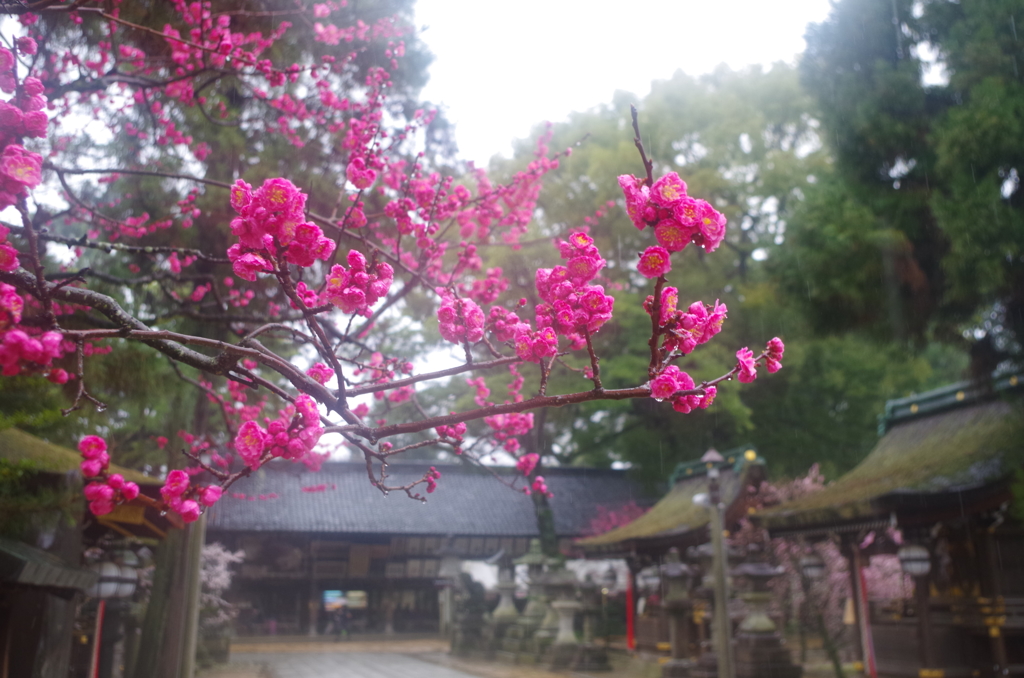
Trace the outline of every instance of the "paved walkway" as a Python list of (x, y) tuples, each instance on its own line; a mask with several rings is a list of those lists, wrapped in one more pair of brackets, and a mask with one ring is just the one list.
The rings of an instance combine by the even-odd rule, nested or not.
[[(357, 635), (353, 640), (338, 643), (326, 638), (286, 637), (281, 636), (239, 639), (231, 645), (231, 664), (199, 672), (199, 678), (411, 678), (557, 678), (598, 678), (597, 673), (592, 676), (569, 672), (554, 673), (539, 667), (516, 666), (494, 662), (459, 659), (448, 655), (448, 641), (436, 636), (406, 637)], [(611, 674), (604, 674), (599, 678), (652, 678), (661, 674), (658, 664), (636, 662), (625, 664), (626, 656), (612, 657), (617, 666)]]
[(471, 674), (430, 663), (406, 654), (371, 652), (306, 653), (302, 654), (291, 652), (268, 652), (256, 654), (236, 655), (232, 661), (245, 663), (258, 661), (265, 669), (267, 678), (408, 678), (413, 675), (417, 678), (476, 678)]

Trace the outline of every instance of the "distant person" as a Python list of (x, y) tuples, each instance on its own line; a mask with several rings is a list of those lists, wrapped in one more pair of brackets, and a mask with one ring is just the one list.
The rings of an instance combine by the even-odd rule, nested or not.
[(348, 640), (350, 623), (352, 618), (352, 614), (344, 603), (334, 613), (334, 619), (332, 620), (334, 624), (334, 629), (337, 634), (337, 641)]

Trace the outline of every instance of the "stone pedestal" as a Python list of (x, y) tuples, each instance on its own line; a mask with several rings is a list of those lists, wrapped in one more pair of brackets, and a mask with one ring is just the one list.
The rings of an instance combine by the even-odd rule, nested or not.
[(573, 661), (577, 652), (578, 644), (574, 629), (574, 621), (576, 612), (582, 608), (581, 604), (574, 600), (563, 600), (555, 600), (550, 606), (558, 616), (558, 624), (557, 633), (552, 643), (545, 654), (545, 663), (551, 670), (560, 670), (569, 666)]
[(500, 595), (500, 600), (498, 605), (492, 613), (492, 620), (504, 622), (514, 622), (519, 616), (519, 612), (515, 606), (513, 597), (515, 589), (515, 584), (511, 579), (503, 577), (496, 587)]
[(778, 635), (748, 634), (740, 633), (737, 637), (734, 653), (737, 678), (800, 678), (802, 674), (802, 667), (793, 663), (789, 650), (784, 647)]
[(718, 678), (718, 661), (716, 653), (712, 651), (707, 651), (702, 654), (697, 662), (691, 665), (689, 672), (690, 678)]
[(611, 669), (608, 659), (606, 648), (602, 645), (595, 644), (595, 625), (601, 609), (601, 595), (600, 586), (589, 578), (589, 574), (587, 578), (579, 587), (582, 594), (582, 607), (581, 612), (584, 616), (583, 633), (583, 641), (577, 646), (576, 653), (569, 667), (572, 671), (583, 672), (605, 671)]
[(694, 664), (689, 658), (689, 636), (687, 622), (687, 618), (691, 613), (692, 607), (688, 599), (677, 600), (668, 600), (663, 604), (669, 616), (669, 632), (671, 644), (671, 659), (662, 666), (662, 678), (689, 678)]
[(767, 607), (772, 597), (766, 586), (770, 579), (782, 573), (782, 568), (776, 568), (764, 563), (751, 563), (738, 566), (734, 573), (750, 581), (750, 590), (740, 596), (748, 606), (748, 614), (740, 625), (735, 644), (734, 659), (736, 678), (801, 678), (802, 667), (794, 664), (791, 656), (774, 624), (767, 614)]

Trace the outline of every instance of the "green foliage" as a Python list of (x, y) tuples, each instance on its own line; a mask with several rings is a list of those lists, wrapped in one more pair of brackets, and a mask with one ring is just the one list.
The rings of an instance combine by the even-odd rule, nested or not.
[[(203, 89), (204, 104), (190, 107), (165, 106), (164, 111), (184, 135), (215, 150), (202, 163), (167, 146), (154, 165), (154, 114), (143, 107), (125, 109), (135, 127), (146, 134), (117, 136), (102, 144), (92, 133), (69, 137), (68, 157), (90, 158), (94, 167), (139, 167), (229, 183), (241, 177), (257, 186), (268, 177), (285, 176), (309, 194), (309, 209), (330, 215), (336, 207), (337, 187), (344, 182), (344, 156), (338, 153), (338, 135), (314, 124), (296, 130), (304, 143), (298, 148), (279, 134), (265, 133), (265, 124), (280, 115), (230, 70), (210, 68)], [(61, 422), (58, 408), (69, 406), (78, 383), (73, 381), (61, 390), (37, 379), (7, 379), (0, 400), (0, 426), (17, 425), (68, 445), (87, 432), (106, 436), (115, 462), (134, 468), (183, 463), (175, 435), (180, 430), (223, 439), (219, 408), (185, 379), (197, 380), (201, 376), (189, 367), (176, 366), (143, 345), (117, 340), (96, 342), (96, 349), (113, 348), (109, 355), (92, 355), (85, 361), (87, 389), (108, 408), (100, 413), (89, 403)], [(87, 279), (90, 288), (114, 298), (123, 309), (152, 328), (232, 341), (265, 321), (273, 304), (288, 313), (288, 304), (272, 281), (262, 280), (250, 285), (256, 295), (245, 305), (228, 304), (232, 287), (224, 284), (223, 267), (200, 259), (176, 272), (162, 264), (151, 276), (138, 273), (166, 257), (148, 252), (113, 251), (85, 250), (75, 270)], [(68, 178), (72, 193), (102, 208), (89, 219), (66, 219), (56, 222), (61, 234), (75, 239), (145, 213), (163, 219), (197, 184), (165, 177), (123, 174), (108, 183), (80, 177)], [(316, 63), (348, 54), (349, 45), (333, 46), (314, 40), (314, 24), (245, 0), (231, 13), (233, 31), (270, 33), (285, 19), (296, 25), (264, 56), (279, 64)], [(234, 214), (223, 189), (199, 185), (194, 204), (203, 210), (190, 229), (178, 218), (170, 229), (156, 230), (139, 239), (121, 238), (123, 245), (192, 247), (213, 253), (223, 253), (234, 240), (227, 227)], [(417, 109), (428, 107), (418, 99), (432, 57), (414, 31), (403, 38), (405, 56), (391, 73), (386, 114), (397, 124), (412, 119)], [(332, 72), (332, 88), (339, 96), (362, 97), (369, 68), (385, 62), (386, 39), (367, 43), (357, 57)], [(397, 17), (398, 24), (413, 25), (413, 0), (373, 0), (349, 3), (333, 14), (337, 21), (372, 25), (384, 17)], [(454, 147), (447, 122), (440, 115), (427, 131), (424, 162), (453, 163)], [(166, 2), (136, 2), (121, 9), (120, 18), (140, 25), (163, 26), (174, 14)], [(45, 13), (42, 21), (54, 29), (45, 46), (59, 55), (62, 42), (82, 40), (81, 28), (72, 29), (67, 15)], [(166, 38), (146, 31), (125, 31), (119, 38), (147, 54), (171, 56)], [(401, 319), (390, 317), (381, 322), (396, 343), (411, 336)], [(269, 348), (289, 358), (294, 351), (286, 341), (266, 335), (260, 339)], [(200, 304), (185, 303), (203, 283), (213, 287)], [(94, 45), (106, 37), (85, 23), (85, 39)], [(160, 451), (154, 441), (159, 435), (173, 440), (169, 449)], [(73, 354), (59, 366), (76, 372)], [(96, 86), (83, 80), (61, 89)], [(368, 213), (382, 207), (367, 197)], [(68, 318), (61, 318), (70, 329), (83, 329)], [(205, 376), (217, 387), (223, 387), (221, 378)], [(159, 103), (162, 95), (153, 90), (152, 101)], [(350, 243), (340, 242), (341, 258)], [(272, 398), (271, 409), (281, 404)]]
[[(730, 219), (730, 236), (718, 252), (709, 255), (692, 247), (676, 257), (668, 281), (680, 290), (680, 304), (721, 299), (731, 310), (722, 333), (679, 364), (697, 380), (715, 378), (735, 365), (735, 350), (743, 345), (757, 346), (775, 334), (790, 340), (803, 326), (801, 315), (779, 296), (761, 261), (772, 260), (786, 236), (790, 210), (828, 169), (810, 100), (801, 91), (795, 70), (778, 64), (767, 72), (757, 68), (737, 73), (724, 68), (699, 79), (678, 73), (669, 81), (654, 83), (651, 94), (639, 103), (645, 147), (656, 163), (655, 174), (676, 170), (688, 184), (690, 194), (707, 199)], [(635, 273), (636, 253), (654, 242), (652, 232), (639, 232), (624, 215), (617, 174), (642, 171), (629, 126), (629, 94), (617, 93), (612, 105), (573, 115), (568, 123), (553, 127), (552, 149), (581, 142), (541, 193), (537, 221), (538, 246), (528, 250), (494, 253), (488, 264), (498, 263), (523, 287), (514, 294), (532, 297), (533, 270), (559, 262), (547, 237), (562, 236), (581, 225), (582, 217), (614, 202), (617, 206), (591, 224), (590, 232), (609, 262), (605, 272), (618, 299), (614, 319), (594, 338), (607, 388), (632, 387), (643, 381), (650, 358), (650, 318), (634, 300), (651, 292), (650, 282)], [(711, 410), (682, 415), (653, 400), (589, 403), (548, 411), (539, 447), (562, 462), (605, 466), (618, 459), (632, 463), (639, 476), (653, 483), (662, 482), (677, 462), (698, 457), (709, 447), (729, 448), (759, 436), (745, 389), (726, 383)], [(578, 372), (555, 370), (548, 392), (585, 389), (588, 383)], [(533, 140), (522, 142), (515, 164), (525, 162)], [(586, 365), (584, 352), (565, 358), (577, 369)]]
[[(1024, 238), (1018, 170), (1024, 158), (1021, 124), (1024, 100), (1017, 61), (1023, 43), (1018, 41), (1014, 17), (1024, 16), (1024, 4), (1019, 0), (967, 3), (934, 0), (915, 7), (910, 1), (846, 0), (836, 4), (828, 20), (808, 30), (808, 48), (801, 62), (801, 78), (820, 108), (825, 139), (835, 153), (836, 181), (823, 183), (794, 216), (787, 249), (780, 262), (792, 272), (783, 277), (789, 295), (804, 293), (817, 332), (844, 332), (856, 327), (879, 340), (897, 339), (921, 346), (933, 338), (964, 347), (964, 336), (993, 336), (1002, 358), (1019, 353), (1024, 321)], [(922, 64), (917, 55), (927, 48), (935, 49), (949, 77), (949, 84), (923, 85)], [(847, 246), (850, 257), (839, 256)]]
[(68, 402), (61, 388), (37, 376), (25, 376), (3, 377), (3, 389), (0, 389), (0, 430), (15, 427), (36, 435), (44, 435), (53, 442), (60, 444), (69, 444), (73, 427), (70, 421), (62, 415), (61, 408), (66, 407)]

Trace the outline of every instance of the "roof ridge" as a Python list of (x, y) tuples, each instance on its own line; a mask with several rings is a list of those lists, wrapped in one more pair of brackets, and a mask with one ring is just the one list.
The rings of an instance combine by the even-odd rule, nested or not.
[(878, 435), (883, 436), (893, 425), (918, 418), (991, 400), (1003, 394), (1017, 391), (1024, 387), (1024, 375), (1014, 374), (1005, 374), (1000, 376), (994, 376), (989, 382), (967, 381), (957, 382), (918, 394), (886, 401), (884, 412), (878, 416)]

